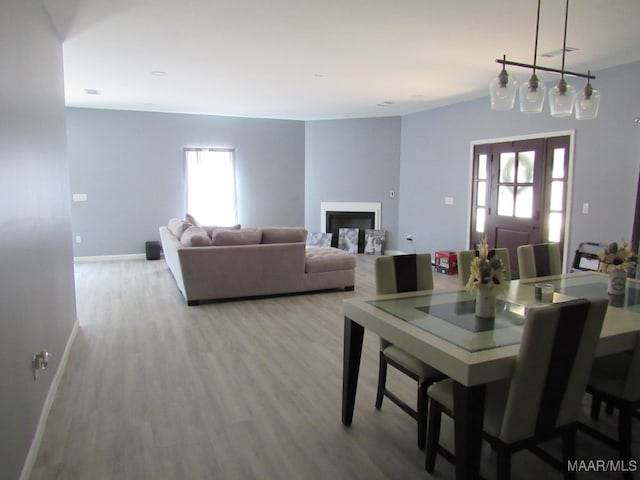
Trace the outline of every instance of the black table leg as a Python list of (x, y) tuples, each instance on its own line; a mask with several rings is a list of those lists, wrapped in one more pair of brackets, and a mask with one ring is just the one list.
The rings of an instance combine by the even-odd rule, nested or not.
[(360, 363), (364, 332), (364, 328), (360, 325), (344, 316), (344, 339), (343, 362), (343, 380), (342, 403), (342, 423), (347, 426), (351, 425), (353, 417)]
[(479, 479), (483, 421), (485, 397), (485, 385), (479, 385), (468, 387), (454, 381), (455, 443), (456, 467), (456, 479)]

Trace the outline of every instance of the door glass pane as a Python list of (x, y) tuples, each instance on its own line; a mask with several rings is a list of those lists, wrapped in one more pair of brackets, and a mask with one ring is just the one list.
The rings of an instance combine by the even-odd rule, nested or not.
[(563, 199), (564, 181), (552, 181), (551, 188), (550, 210), (555, 211), (563, 211)]
[(500, 183), (513, 183), (515, 179), (515, 152), (508, 152), (506, 153), (501, 153), (500, 158), (500, 175), (499, 179)]
[(513, 216), (514, 208), (514, 187), (506, 186), (500, 186), (498, 193), (498, 215), (503, 216)]
[(533, 208), (533, 186), (518, 186), (517, 191), (515, 206), (515, 216), (521, 218), (532, 218)]
[(476, 211), (476, 222), (475, 231), (479, 233), (484, 233), (485, 221), (485, 208), (477, 208)]
[(487, 178), (487, 155), (485, 154), (481, 154), (480, 156), (479, 154), (478, 171), (478, 179), (479, 179), (483, 180)]
[(484, 181), (479, 181), (477, 187), (477, 205), (480, 206), (485, 206), (486, 204), (486, 182)]
[(527, 152), (520, 152), (518, 156), (517, 181), (519, 183), (533, 183), (534, 179), (534, 173), (535, 151), (529, 151)]
[(557, 148), (553, 150), (553, 155), (552, 178), (555, 179), (562, 179), (565, 175), (564, 166), (565, 148)]
[(549, 218), (549, 232), (547, 241), (552, 242), (560, 242), (561, 239), (562, 215), (561, 213), (553, 212), (555, 213), (550, 213)]

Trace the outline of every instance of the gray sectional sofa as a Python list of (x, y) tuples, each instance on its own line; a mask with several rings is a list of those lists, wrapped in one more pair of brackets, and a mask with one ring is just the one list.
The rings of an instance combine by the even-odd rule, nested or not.
[(355, 282), (355, 256), (333, 247), (306, 247), (307, 229), (297, 227), (242, 228), (238, 225), (231, 227), (203, 227), (178, 219), (171, 219), (167, 225), (160, 227), (160, 236), (165, 260), (176, 281), (178, 287), (190, 306), (209, 300), (269, 295), (331, 289), (353, 290)]

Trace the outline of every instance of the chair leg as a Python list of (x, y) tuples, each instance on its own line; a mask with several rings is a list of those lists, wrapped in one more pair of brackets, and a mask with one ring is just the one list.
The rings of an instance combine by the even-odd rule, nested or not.
[(570, 471), (568, 467), (570, 461), (574, 461), (576, 457), (576, 428), (571, 428), (562, 435), (562, 447), (563, 463), (565, 467), (565, 471), (564, 478), (567, 480), (575, 480), (576, 476), (575, 471)]
[(602, 400), (599, 394), (597, 393), (593, 393), (592, 396), (590, 415), (592, 419), (596, 420), (600, 417), (599, 416)]
[(417, 402), (418, 444), (419, 450), (424, 450), (426, 442), (427, 425), (428, 397), (427, 393), (428, 383), (423, 380), (418, 381), (417, 398)]
[(629, 405), (625, 405), (620, 408), (618, 419), (618, 438), (620, 454), (620, 458), (627, 466), (631, 458), (631, 408)]
[(384, 391), (386, 387), (387, 366), (387, 362), (383, 352), (381, 350), (379, 353), (379, 371), (377, 393), (375, 405), (376, 409), (380, 410), (382, 405), (384, 395)]
[(430, 400), (428, 410), (428, 420), (426, 444), (426, 456), (425, 467), (428, 473), (432, 473), (435, 468), (436, 456), (439, 442), (441, 418), (441, 410), (439, 404), (433, 400)]
[(496, 445), (497, 461), (497, 480), (510, 480), (511, 466), (511, 453), (508, 448), (503, 445)]

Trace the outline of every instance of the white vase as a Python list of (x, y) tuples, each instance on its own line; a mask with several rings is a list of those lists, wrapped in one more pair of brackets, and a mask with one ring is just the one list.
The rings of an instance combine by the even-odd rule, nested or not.
[(475, 315), (479, 318), (489, 319), (495, 317), (496, 313), (496, 296), (490, 286), (486, 285), (480, 285), (477, 291), (476, 296)]
[(611, 295), (624, 295), (626, 288), (626, 277), (627, 275), (625, 269), (617, 269), (609, 272), (608, 293)]

